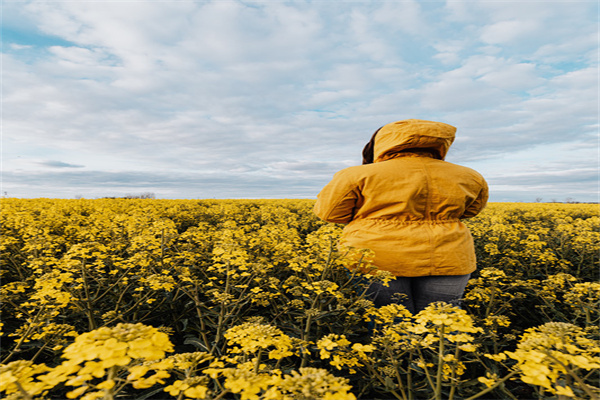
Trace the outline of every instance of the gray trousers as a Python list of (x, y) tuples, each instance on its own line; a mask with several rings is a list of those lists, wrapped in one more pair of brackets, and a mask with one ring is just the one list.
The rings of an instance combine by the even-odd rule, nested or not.
[(426, 307), (431, 303), (438, 302), (444, 302), (459, 306), (459, 303), (471, 274), (466, 275), (450, 276), (398, 277), (391, 281), (387, 287), (378, 282), (371, 284), (367, 290), (367, 294), (374, 303), (376, 307), (397, 303), (403, 305), (414, 315)]

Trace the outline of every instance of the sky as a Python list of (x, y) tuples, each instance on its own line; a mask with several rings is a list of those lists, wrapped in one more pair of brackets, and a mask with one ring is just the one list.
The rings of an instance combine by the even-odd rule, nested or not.
[(2, 0), (1, 196), (27, 198), (94, 198), (152, 193), (159, 199), (259, 198), (314, 198), (336, 171), (361, 163), (361, 150), (376, 129), (390, 122), (413, 118), (445, 122), (457, 127), (457, 137), (445, 160), (478, 170), (490, 185), (490, 202), (599, 201), (599, 3), (595, 0), (548, 1), (530, 0), (508, 1), (301, 0), (125, 1), (18, 1)]

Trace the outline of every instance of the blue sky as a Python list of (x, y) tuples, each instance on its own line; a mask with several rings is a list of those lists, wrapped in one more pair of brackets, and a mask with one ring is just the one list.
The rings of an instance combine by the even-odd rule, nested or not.
[(598, 1), (277, 1), (4, 1), (2, 8), (2, 193), (10, 197), (92, 198), (152, 192), (159, 198), (313, 198), (337, 170), (360, 163), (362, 148), (376, 128), (393, 121), (414, 118), (442, 121), (458, 127), (457, 138), (446, 160), (479, 170), (489, 181), (492, 201), (598, 201), (599, 19)]

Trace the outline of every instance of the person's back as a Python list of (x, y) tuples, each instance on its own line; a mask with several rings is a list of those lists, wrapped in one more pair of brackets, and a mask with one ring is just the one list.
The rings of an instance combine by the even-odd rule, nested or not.
[(351, 247), (372, 249), (375, 254), (374, 264), (380, 269), (389, 271), (399, 277), (448, 276), (469, 274), (475, 270), (476, 264), (473, 242), (468, 229), (460, 220), (476, 215), (485, 206), (488, 195), (487, 184), (481, 175), (472, 169), (443, 161), (454, 136), (455, 128), (447, 124), (418, 120), (406, 120), (383, 126), (374, 136), (373, 163), (344, 169), (336, 174), (331, 182), (319, 193), (314, 213), (326, 221), (349, 224), (343, 230), (342, 243)]

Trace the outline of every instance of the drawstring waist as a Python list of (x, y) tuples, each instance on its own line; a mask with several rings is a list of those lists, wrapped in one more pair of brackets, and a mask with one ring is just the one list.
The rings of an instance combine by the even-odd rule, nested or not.
[(458, 223), (462, 221), (457, 218), (449, 219), (445, 219), (433, 220), (429, 219), (417, 220), (400, 220), (396, 219), (374, 218), (365, 218), (363, 219), (352, 220), (355, 223), (360, 221), (369, 222), (386, 224), (403, 225), (408, 225), (419, 224), (432, 225), (445, 224)]

